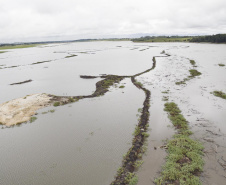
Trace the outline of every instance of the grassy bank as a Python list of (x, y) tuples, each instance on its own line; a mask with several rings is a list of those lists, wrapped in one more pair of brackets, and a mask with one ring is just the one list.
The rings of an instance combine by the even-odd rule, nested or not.
[[(16, 49), (23, 48), (36, 47), (38, 44), (27, 44), (23, 45), (10, 45), (0, 46), (0, 50)], [(1, 50), (0, 52), (2, 52)]]
[(159, 185), (164, 184), (178, 184), (197, 185), (201, 184), (198, 176), (203, 169), (204, 162), (202, 158), (203, 153), (202, 151), (204, 148), (202, 144), (197, 141), (190, 138), (189, 136), (192, 134), (188, 127), (187, 121), (182, 115), (180, 110), (175, 103), (171, 102), (165, 104), (165, 111), (169, 113), (169, 118), (177, 130), (177, 134), (174, 135), (172, 139), (167, 142), (167, 149), (168, 155), (166, 159), (166, 163), (162, 169), (161, 175), (159, 178), (155, 179), (155, 183)]

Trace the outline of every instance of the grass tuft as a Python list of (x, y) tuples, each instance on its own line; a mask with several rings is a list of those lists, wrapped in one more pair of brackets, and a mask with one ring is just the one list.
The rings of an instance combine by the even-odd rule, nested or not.
[(33, 121), (37, 120), (37, 117), (31, 117), (30, 119), (30, 123), (35, 122)]
[(224, 92), (220, 91), (214, 91), (213, 94), (218, 97), (225, 99), (226, 99), (226, 94)]
[(54, 102), (53, 106), (56, 106), (54, 107), (59, 106), (60, 106), (60, 102)]
[(217, 64), (221, 67), (224, 67), (226, 65), (224, 64)]

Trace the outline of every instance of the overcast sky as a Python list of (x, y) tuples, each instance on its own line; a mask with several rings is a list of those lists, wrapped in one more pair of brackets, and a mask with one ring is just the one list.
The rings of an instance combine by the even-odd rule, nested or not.
[(134, 34), (167, 35), (209, 34), (226, 33), (226, 0), (0, 0), (0, 43), (5, 42), (31, 41), (54, 40), (93, 38), (122, 37), (134, 36)]

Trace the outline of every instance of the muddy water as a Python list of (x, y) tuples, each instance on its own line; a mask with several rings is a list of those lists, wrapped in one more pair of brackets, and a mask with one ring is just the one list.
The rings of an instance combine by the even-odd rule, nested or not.
[[(129, 148), (132, 140), (132, 134), (137, 122), (137, 109), (142, 103), (144, 96), (142, 92), (135, 88), (129, 80), (124, 80), (125, 89), (114, 88), (103, 97), (83, 100), (72, 104), (56, 108), (50, 107), (39, 111), (38, 119), (33, 123), (20, 126), (8, 129), (1, 130), (0, 141), (1, 139), (1, 172), (0, 174), (1, 184), (97, 184), (108, 184), (112, 181), (117, 170), (121, 163), (123, 154), (125, 154)], [(41, 114), (51, 109), (55, 109), (54, 113)]]
[[(81, 79), (78, 75), (97, 75), (104, 74), (127, 75), (132, 75), (145, 70), (150, 67), (152, 57), (160, 52), (160, 48), (144, 46), (136, 47), (132, 42), (91, 42), (89, 43), (75, 43), (55, 45), (49, 45), (40, 47), (10, 50), (10, 52), (3, 53), (0, 57), (0, 65), (2, 65), (0, 71), (0, 85), (2, 93), (0, 99), (0, 103), (7, 101), (13, 98), (18, 98), (33, 93), (46, 93), (58, 95), (90, 95), (95, 88), (95, 84), (99, 79), (87, 80)], [(31, 79), (33, 81), (22, 86), (17, 85), (11, 86), (9, 84), (25, 81)], [(32, 65), (33, 63), (42, 62), (44, 61), (49, 61), (49, 62)], [(77, 55), (76, 57), (65, 58), (66, 56)], [(137, 47), (139, 49), (130, 50)], [(147, 49), (144, 51), (139, 51), (142, 49)], [(124, 47), (116, 47), (122, 45)]]
[[(145, 43), (140, 44), (128, 42), (90, 42), (85, 43), (55, 44), (23, 49), (11, 50), (0, 55), (0, 84), (1, 90), (0, 103), (16, 98), (35, 93), (48, 93), (58, 95), (89, 95), (95, 90), (95, 83), (101, 79), (81, 79), (78, 75), (97, 75), (101, 74), (134, 75), (152, 67), (152, 56), (161, 56), (160, 52), (164, 50), (171, 55), (170, 57), (156, 58), (157, 62), (155, 69), (137, 78), (147, 88), (151, 91), (150, 124), (147, 155), (143, 157), (144, 163), (138, 173), (139, 180), (138, 184), (143, 185), (153, 184), (153, 180), (158, 176), (166, 154), (165, 150), (160, 148), (165, 144), (163, 140), (168, 139), (173, 135), (174, 131), (163, 109), (164, 105), (163, 96), (167, 96), (169, 100), (176, 102), (188, 121), (194, 133), (193, 137), (202, 141), (205, 146), (205, 159), (206, 163), (202, 177), (203, 184), (224, 184), (225, 177), (222, 165), (226, 159), (225, 142), (226, 128), (224, 123), (225, 117), (226, 101), (213, 96), (210, 92), (217, 90), (226, 91), (225, 67), (218, 67), (218, 63), (226, 63), (225, 45), (178, 43)], [(28, 124), (23, 124), (19, 127), (1, 129), (0, 138), (1, 157), (0, 184), (92, 184), (101, 185), (110, 184), (122, 160), (123, 156), (131, 146), (132, 134), (137, 122), (137, 109), (142, 107), (144, 96), (143, 92), (135, 88), (128, 78), (120, 83), (126, 85), (122, 90), (115, 86), (105, 96), (91, 99), (87, 99), (68, 105), (56, 108), (52, 107), (40, 110), (34, 123)], [(181, 81), (189, 75), (188, 70), (193, 68), (189, 62), (188, 58), (196, 61), (198, 71), (202, 72), (201, 76), (187, 81), (186, 85), (175, 85), (176, 81)], [(24, 84), (11, 86), (8, 84), (24, 81), (30, 79), (34, 81)], [(41, 114), (55, 108), (55, 113)], [(43, 61), (51, 61), (34, 65), (31, 64)], [(78, 55), (70, 58), (64, 58), (71, 55)], [(168, 95), (161, 92), (169, 90)]]
[[(36, 116), (38, 119), (33, 123), (24, 124), (11, 128), (7, 128), (1, 129), (0, 139), (1, 155), (0, 184), (6, 184), (85, 184), (103, 185), (110, 184), (113, 180), (117, 170), (121, 164), (123, 156), (131, 146), (132, 136), (138, 117), (137, 118), (138, 108), (142, 107), (144, 97), (144, 93), (133, 85), (129, 79), (125, 79), (117, 86), (111, 88), (105, 96), (91, 99), (85, 99), (78, 102), (60, 107), (50, 107), (40, 110)], [(15, 98), (39, 92), (44, 92), (59, 95), (84, 95), (91, 94), (95, 89), (95, 83), (101, 79), (80, 79), (79, 75), (119, 74), (128, 75), (141, 72), (147, 68), (152, 67), (152, 56), (160, 52), (160, 48), (153, 48), (152, 52), (133, 50), (135, 44), (126, 42), (99, 42), (97, 43), (81, 43), (54, 45), (42, 46), (42, 47), (13, 50), (2, 55), (0, 60), (2, 67), (0, 75), (0, 83), (2, 91), (1, 102), (8, 101)], [(30, 79), (34, 81), (24, 84), (11, 86), (9, 84), (23, 81)], [(144, 61), (139, 60), (141, 56), (146, 56)], [(43, 61), (51, 61), (46, 63), (32, 64)], [(78, 56), (66, 58), (65, 57), (73, 54)], [(141, 46), (138, 48), (147, 48), (147, 46)], [(18, 66), (13, 68), (6, 68), (11, 66)], [(118, 88), (123, 84), (125, 88)], [(54, 113), (47, 112), (54, 109)], [(123, 47), (116, 47), (123, 44)]]

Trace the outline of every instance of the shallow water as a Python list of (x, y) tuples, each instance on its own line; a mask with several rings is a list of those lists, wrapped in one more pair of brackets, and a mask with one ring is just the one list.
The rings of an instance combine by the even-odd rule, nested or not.
[[(205, 147), (204, 153), (205, 153), (204, 159), (205, 161), (204, 172), (201, 176), (201, 181), (205, 184), (224, 184), (225, 180), (224, 173), (224, 169), (219, 165), (219, 161), (223, 164), (222, 158), (225, 159), (226, 147), (225, 141), (226, 131), (225, 123), (226, 117), (226, 101), (209, 93), (215, 90), (220, 90), (226, 93), (226, 67), (219, 67), (218, 64), (222, 63), (226, 64), (226, 60), (225, 45), (209, 44), (198, 44), (184, 43), (182, 44), (168, 44), (168, 48), (164, 51), (172, 55), (170, 57), (162, 58), (157, 58), (157, 65), (155, 70), (141, 76), (137, 79), (146, 85), (144, 86), (152, 91), (152, 105), (151, 109), (156, 109), (151, 111), (150, 122), (150, 128), (155, 132), (149, 139), (153, 138), (153, 142), (149, 141), (149, 148), (147, 157), (144, 157), (144, 164), (138, 174), (141, 179), (138, 184), (143, 185), (153, 184), (154, 179), (159, 176), (160, 171), (159, 166), (165, 164), (161, 157), (159, 160), (158, 156), (164, 155), (161, 149), (154, 150), (154, 148), (165, 144), (161, 140), (169, 139), (172, 134), (170, 127), (167, 131), (166, 125), (171, 125), (170, 121), (164, 119), (165, 115), (163, 103), (157, 101), (165, 96), (169, 98), (169, 102), (174, 101), (182, 111), (182, 113), (189, 122), (191, 129), (194, 133), (192, 137), (201, 141)], [(187, 81), (185, 85), (177, 85), (174, 83), (182, 80), (190, 75), (188, 70), (194, 67), (190, 64), (189, 58), (195, 60), (197, 67), (194, 68), (203, 73), (202, 75)], [(156, 118), (155, 110), (159, 110), (158, 114), (162, 115), (162, 124)], [(155, 121), (161, 125), (152, 127), (151, 121)], [(161, 93), (169, 89), (169, 94)], [(157, 170), (152, 170), (150, 165)], [(161, 130), (157, 130), (160, 126)]]
[[(160, 52), (164, 50), (172, 56), (157, 59), (157, 64), (155, 69), (137, 78), (147, 88), (151, 91), (150, 126), (150, 134), (147, 155), (143, 157), (144, 163), (138, 173), (139, 184), (146, 185), (152, 184), (154, 179), (158, 176), (166, 155), (165, 151), (159, 148), (165, 143), (161, 140), (169, 139), (174, 133), (166, 114), (163, 110), (164, 106), (163, 96), (168, 96), (170, 101), (177, 103), (190, 125), (195, 137), (204, 142), (206, 149), (211, 149), (211, 145), (203, 139), (209, 138), (214, 139), (213, 147), (217, 146), (221, 153), (205, 155), (206, 163), (202, 179), (205, 184), (223, 184), (223, 171), (217, 162), (225, 153), (224, 147), (226, 147), (224, 142), (226, 133), (225, 119), (226, 101), (209, 93), (215, 90), (226, 91), (225, 67), (218, 67), (218, 63), (226, 63), (225, 45), (180, 43), (149, 43), (115, 42), (83, 42), (85, 43), (53, 44), (30, 48), (10, 50), (10, 52), (0, 54), (0, 84), (1, 90), (0, 103), (16, 98), (36, 93), (48, 93), (58, 95), (71, 95), (75, 96), (91, 94), (95, 89), (95, 83), (101, 79), (81, 79), (78, 75), (98, 75), (102, 74), (131, 75), (144, 71), (152, 67), (152, 56), (161, 56)], [(0, 173), (0, 184), (85, 184), (102, 185), (109, 184), (113, 180), (117, 170), (121, 166), (122, 157), (131, 146), (132, 136), (135, 126), (138, 122), (136, 116), (138, 108), (141, 108), (144, 100), (144, 93), (133, 85), (129, 79), (125, 79), (119, 84), (124, 84), (125, 88), (121, 89), (114, 87), (102, 97), (81, 100), (72, 104), (59, 107), (50, 107), (40, 110), (34, 123), (23, 124), (19, 127), (5, 128), (0, 131), (1, 164)], [(188, 81), (186, 85), (175, 85), (176, 81), (181, 81), (189, 75), (188, 70), (193, 68), (188, 59), (194, 59), (197, 65), (197, 69), (202, 75)], [(29, 83), (12, 86), (8, 84), (24, 81), (30, 79), (34, 80)], [(220, 135), (215, 137), (205, 130), (209, 130)], [(41, 114), (55, 108), (55, 113)], [(32, 65), (30, 64), (42, 61), (51, 61), (44, 63)], [(78, 55), (70, 58), (64, 58), (73, 54)], [(169, 89), (169, 94), (161, 93)], [(5, 68), (11, 66), (19, 66), (12, 68)]]

